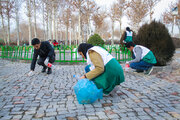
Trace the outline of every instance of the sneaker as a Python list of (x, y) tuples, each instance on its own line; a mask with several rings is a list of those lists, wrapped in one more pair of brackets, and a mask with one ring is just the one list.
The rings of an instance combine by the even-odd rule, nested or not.
[(47, 74), (51, 74), (52, 73), (52, 69), (50, 68), (48, 68)]
[(42, 72), (41, 70), (42, 73), (46, 72), (47, 67), (43, 67)]
[(150, 67), (149, 69), (145, 71), (145, 74), (150, 75), (152, 73), (153, 69), (153, 67)]

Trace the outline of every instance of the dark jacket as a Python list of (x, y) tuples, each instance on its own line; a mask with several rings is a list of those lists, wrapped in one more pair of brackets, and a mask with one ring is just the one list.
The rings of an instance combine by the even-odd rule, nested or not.
[(35, 69), (35, 65), (37, 60), (38, 55), (43, 58), (49, 57), (50, 58), (56, 55), (55, 54), (55, 53), (53, 48), (49, 42), (48, 41), (45, 41), (41, 42), (41, 44), (40, 49), (36, 50), (35, 48), (34, 51), (33, 58), (31, 64), (31, 70), (34, 70)]

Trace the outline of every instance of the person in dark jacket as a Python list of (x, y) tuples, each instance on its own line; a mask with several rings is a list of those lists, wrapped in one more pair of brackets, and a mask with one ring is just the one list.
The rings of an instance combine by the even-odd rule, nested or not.
[[(49, 42), (48, 41), (44, 41), (40, 42), (41, 41), (37, 38), (33, 38), (35, 39), (32, 39), (32, 44), (34, 48), (34, 52), (33, 57), (31, 64), (31, 70), (28, 75), (30, 76), (32, 75), (35, 68), (36, 60), (38, 64), (42, 66), (43, 66), (42, 72), (46, 72), (47, 67), (48, 63), (53, 63), (55, 60), (55, 53), (53, 48)], [(47, 74), (51, 74), (52, 73), (52, 69), (48, 67), (48, 69)], [(38, 55), (39, 57), (38, 62), (37, 59)]]

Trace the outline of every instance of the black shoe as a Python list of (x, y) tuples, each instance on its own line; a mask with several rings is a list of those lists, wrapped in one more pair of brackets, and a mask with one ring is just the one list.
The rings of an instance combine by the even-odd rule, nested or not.
[(52, 73), (52, 69), (50, 68), (48, 68), (47, 74), (51, 74)]
[(136, 72), (139, 73), (144, 72), (144, 70), (136, 69)]
[(46, 72), (47, 67), (43, 67), (42, 72), (41, 70), (42, 73)]

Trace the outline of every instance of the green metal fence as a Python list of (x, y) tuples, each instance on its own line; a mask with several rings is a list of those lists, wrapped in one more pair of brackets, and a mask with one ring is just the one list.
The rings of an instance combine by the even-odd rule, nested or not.
[[(0, 58), (15, 59), (28, 60), (32, 60), (34, 49), (32, 46), (0, 46)], [(59, 46), (55, 48), (56, 60), (55, 62), (75, 62), (73, 63), (82, 62), (87, 62), (78, 54), (77, 50), (77, 46)], [(116, 45), (112, 46), (110, 45), (106, 45), (102, 47), (105, 49), (115, 57), (118, 61), (119, 62), (124, 62), (130, 60), (131, 60), (131, 52), (127, 50), (128, 49), (123, 46)]]

